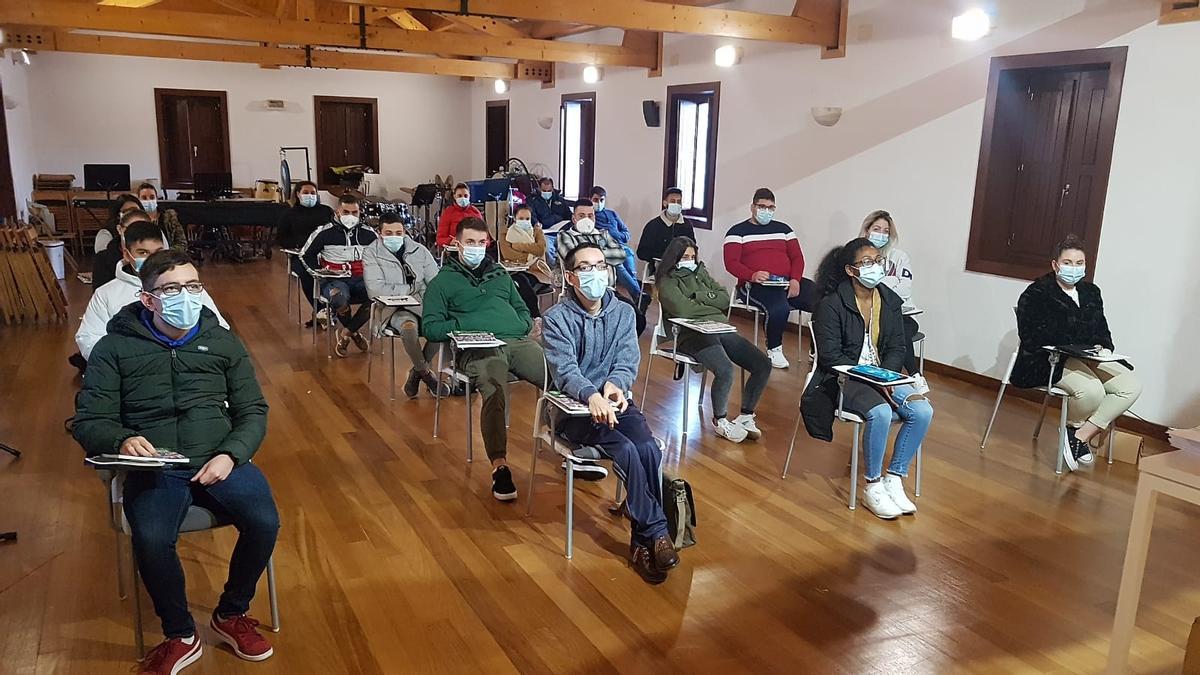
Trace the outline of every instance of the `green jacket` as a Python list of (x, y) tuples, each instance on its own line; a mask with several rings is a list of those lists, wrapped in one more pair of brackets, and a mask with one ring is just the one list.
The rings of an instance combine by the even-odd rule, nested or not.
[(190, 458), (190, 466), (197, 468), (218, 454), (230, 454), (237, 464), (248, 462), (258, 449), (266, 433), (268, 407), (255, 376), (253, 365), (241, 341), (228, 330), (220, 327), (214, 313), (202, 308), (198, 334), (184, 345), (173, 349), (155, 339), (141, 319), (141, 303), (133, 303), (121, 309), (108, 325), (108, 334), (97, 343), (89, 360), (84, 386), (76, 397), (74, 436), (89, 456), (117, 452), (126, 438), (141, 435), (158, 448), (173, 450)]
[(709, 275), (703, 263), (699, 263), (695, 272), (677, 268), (669, 271), (660, 270), (655, 281), (659, 300), (666, 319), (677, 318), (726, 322), (730, 300), (729, 292)]
[(424, 292), (421, 333), (428, 340), (434, 342), (446, 342), (451, 331), (482, 331), (491, 332), (501, 339), (525, 338), (533, 327), (531, 316), (510, 275), (503, 267), (486, 258), (476, 270), (467, 269), (454, 254), (447, 256), (443, 267)]

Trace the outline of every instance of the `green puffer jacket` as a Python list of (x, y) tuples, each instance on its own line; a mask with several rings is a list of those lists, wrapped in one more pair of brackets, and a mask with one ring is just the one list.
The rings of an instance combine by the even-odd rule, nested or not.
[(221, 327), (212, 311), (202, 308), (198, 334), (186, 344), (173, 349), (155, 339), (140, 317), (142, 305), (135, 302), (121, 309), (108, 325), (108, 334), (97, 343), (89, 360), (84, 386), (76, 398), (74, 436), (89, 456), (117, 452), (121, 444), (130, 437), (142, 435), (157, 448), (173, 450), (190, 458), (189, 466), (198, 468), (217, 454), (230, 454), (239, 465), (249, 461), (258, 449), (266, 433), (268, 407), (255, 376), (253, 365), (241, 341), (228, 330)]
[(666, 318), (678, 318), (726, 322), (730, 300), (729, 292), (709, 275), (703, 263), (698, 263), (697, 268), (694, 272), (676, 268), (669, 271), (660, 271), (655, 281), (659, 300)]
[(482, 331), (491, 332), (501, 339), (525, 338), (533, 327), (531, 316), (510, 275), (503, 267), (486, 258), (474, 272), (466, 267), (452, 254), (447, 256), (443, 267), (426, 289), (423, 299), (421, 333), (428, 340), (434, 342), (446, 342), (451, 331)]

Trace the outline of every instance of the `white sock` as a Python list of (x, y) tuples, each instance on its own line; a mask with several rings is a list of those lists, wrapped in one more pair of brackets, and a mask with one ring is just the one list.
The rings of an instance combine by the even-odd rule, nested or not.
[(194, 644), (195, 640), (195, 634), (186, 638), (180, 638), (183, 643), (189, 645)]

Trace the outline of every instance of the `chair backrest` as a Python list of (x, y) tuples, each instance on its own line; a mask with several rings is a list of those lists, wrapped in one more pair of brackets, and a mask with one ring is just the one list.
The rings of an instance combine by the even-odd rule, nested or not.
[(810, 367), (805, 379), (803, 391), (807, 389), (816, 371), (819, 357), (817, 349), (817, 344), (813, 333), (810, 327), (811, 357), (811, 362)]

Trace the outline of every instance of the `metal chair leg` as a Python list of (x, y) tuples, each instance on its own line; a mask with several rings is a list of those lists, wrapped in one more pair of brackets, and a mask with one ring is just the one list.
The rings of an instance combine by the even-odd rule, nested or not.
[(316, 278), (314, 276), (313, 285), (313, 299), (311, 317), (312, 345), (316, 347), (317, 343), (317, 318), (318, 310), (317, 308), (320, 303), (318, 300), (319, 296), (319, 290)]
[(703, 427), (704, 421), (704, 401), (706, 389), (708, 371), (706, 370), (701, 373), (701, 379), (699, 395), (697, 401), (698, 419)]
[(395, 401), (396, 379), (396, 339), (389, 340), (391, 344), (390, 375), (390, 399)]
[[(534, 444), (532, 453), (527, 503), (526, 516), (530, 516), (533, 502), (536, 471), (536, 466), (541, 447), (541, 440), (537, 421), (541, 414), (541, 403), (540, 400), (536, 410), (533, 439)], [(553, 437), (553, 429), (550, 432)]]
[(368, 367), (367, 380), (370, 384), (372, 376), (372, 367), (374, 359), (374, 346), (376, 341), (374, 325), (374, 305), (373, 303), (370, 317), (368, 323), (368, 342), (369, 346), (367, 351), (368, 355)]
[(857, 503), (857, 482), (859, 470), (860, 440), (864, 425), (854, 423), (853, 434), (851, 464), (851, 477), (849, 507), (850, 510), (855, 510)]
[(644, 409), (652, 367), (655, 359), (652, 355), (647, 361), (647, 367), (643, 387), (643, 391), (639, 408)]
[(472, 393), (471, 388), (468, 383), (466, 390), (466, 425), (468, 438), (467, 439), (467, 463), (473, 463), (473, 434)]
[(1107, 449), (1107, 463), (1112, 465), (1113, 461), (1114, 438), (1116, 431), (1116, 422), (1114, 421), (1110, 426), (1108, 430)]
[(1061, 408), (1059, 428), (1058, 446), (1057, 447), (1056, 474), (1062, 474), (1064, 461), (1063, 458), (1063, 448), (1068, 446), (1067, 435), (1068, 402), (1066, 398), (1061, 398)]
[(789, 446), (781, 478), (786, 478), (793, 452), (801, 422), (801, 418), (798, 413), (794, 428), (793, 434)]
[[(124, 556), (123, 552), (124, 548), (121, 538), (121, 533), (114, 530), (117, 567), (118, 593), (119, 599), (124, 600), (128, 597), (127, 579), (124, 562)], [(135, 564), (132, 560), (130, 564)]]
[[(1046, 410), (1050, 396), (1048, 392), (1044, 397), (1041, 405), (1039, 417), (1037, 424), (1034, 429), (1033, 438), (1036, 441), (1039, 437), (1040, 431), (1043, 425)], [(1065, 407), (1065, 400), (1064, 405)]]
[(924, 337), (919, 344), (919, 370), (923, 375), (925, 368), (925, 355), (924, 351), (925, 343)]
[(919, 497), (921, 494), (922, 466), (923, 444), (918, 446), (916, 453), (916, 466), (915, 489), (915, 496)]
[(981, 452), (985, 447), (1002, 401), (1005, 390), (1008, 385), (1003, 383), (998, 393), (994, 407), (980, 445)]
[(280, 622), (278, 604), (275, 570), (272, 556), (268, 561), (267, 566), (267, 571), (268, 593), (271, 616), (271, 630), (276, 633), (280, 631)]
[[(438, 438), (440, 418), (440, 404), (442, 399), (440, 386), (435, 389), (435, 414), (433, 434), (433, 438)], [(436, 374), (439, 379), (442, 377), (443, 369), (443, 358), (444, 346), (439, 346), (437, 361)], [(452, 381), (451, 389), (458, 383)]]
[(132, 537), (129, 538), (132, 583), (131, 592), (134, 601), (135, 643), (137, 658), (140, 662), (144, 657), (146, 652), (145, 648), (140, 596), (140, 577), (137, 569), (136, 558), (134, 554)]
[(690, 368), (685, 371), (684, 384), (683, 410), (682, 421), (682, 429), (680, 447), (681, 451), (686, 450), (688, 431), (688, 426), (689, 418), (688, 411), (690, 400), (690, 381), (691, 375)]
[(573, 489), (574, 469), (573, 462), (568, 460), (566, 463), (566, 523), (565, 556), (567, 559), (571, 559), (573, 555)]

